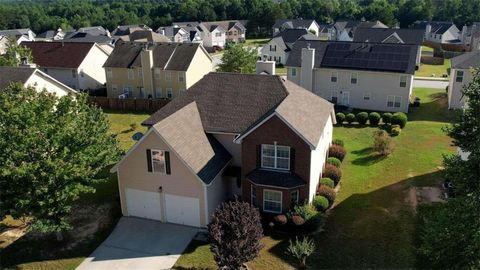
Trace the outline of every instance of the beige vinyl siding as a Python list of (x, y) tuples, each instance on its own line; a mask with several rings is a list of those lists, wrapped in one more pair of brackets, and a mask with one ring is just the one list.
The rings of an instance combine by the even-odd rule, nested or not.
[(184, 82), (187, 85), (183, 88), (188, 90), (190, 87), (201, 79), (207, 74), (213, 70), (213, 65), (211, 60), (202, 48), (199, 48), (196, 52), (191, 62), (189, 67), (185, 73), (185, 78)]
[[(462, 98), (462, 94), (461, 92), (463, 87), (470, 82), (473, 78), (471, 71), (466, 69), (455, 69), (451, 68), (450, 79), (448, 95), (449, 109), (459, 109), (463, 107), (466, 101)], [(463, 77), (462, 82), (457, 82), (457, 71), (463, 71)]]

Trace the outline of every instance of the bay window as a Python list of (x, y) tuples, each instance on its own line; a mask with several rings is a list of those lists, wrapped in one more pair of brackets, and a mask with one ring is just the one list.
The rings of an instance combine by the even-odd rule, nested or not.
[(266, 212), (277, 213), (281, 213), (282, 211), (282, 192), (280, 191), (270, 190), (264, 189), (263, 194), (263, 210)]

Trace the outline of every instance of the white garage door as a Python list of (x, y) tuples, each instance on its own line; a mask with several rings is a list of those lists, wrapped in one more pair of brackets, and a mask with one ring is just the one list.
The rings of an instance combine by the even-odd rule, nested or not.
[(129, 216), (133, 216), (155, 220), (161, 220), (161, 212), (160, 193), (156, 192), (150, 192), (134, 189), (127, 188), (126, 191), (127, 211)]
[(197, 227), (200, 227), (200, 214), (199, 199), (197, 198), (180, 196), (165, 194), (166, 208), (166, 216), (167, 222)]

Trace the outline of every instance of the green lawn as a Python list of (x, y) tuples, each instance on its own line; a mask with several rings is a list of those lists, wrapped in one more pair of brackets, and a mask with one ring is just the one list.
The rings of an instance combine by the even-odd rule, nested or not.
[(265, 44), (271, 39), (268, 38), (260, 38), (256, 39), (246, 39), (245, 43), (244, 43), (246, 46), (253, 47), (263, 46)]
[[(414, 94), (422, 99), (421, 108), (412, 108), (407, 125), (400, 136), (395, 138), (396, 149), (392, 155), (387, 158), (379, 158), (371, 149), (373, 128), (353, 126), (335, 127), (333, 137), (345, 140), (348, 154), (342, 166), (343, 177), (335, 208), (330, 212), (324, 232), (314, 236), (318, 251), (308, 261), (310, 269), (328, 268), (415, 268), (416, 262), (414, 239), (416, 218), (412, 207), (406, 201), (409, 188), (415, 186), (428, 186), (437, 183), (441, 177), (438, 167), (442, 162), (442, 154), (450, 153), (454, 150), (450, 145), (450, 140), (441, 129), (453, 118), (446, 106), (446, 95), (444, 91), (432, 89), (415, 89)], [(268, 243), (256, 260), (250, 264), (252, 269), (288, 269), (294, 266), (290, 261), (286, 261), (285, 249), (287, 244), (287, 239), (268, 237), (263, 238), (263, 243)], [(214, 269), (215, 266), (207, 244), (196, 242), (189, 247), (188, 252), (181, 256), (175, 267), (179, 269), (202, 268)]]
[(421, 48), (422, 52), (432, 52), (435, 50), (433, 48), (426, 46), (422, 46)]
[[(108, 175), (109, 180), (96, 185), (96, 192), (91, 194), (84, 194), (77, 203), (81, 207), (91, 207), (94, 212), (97, 206), (100, 207), (106, 204), (113, 204), (113, 208), (106, 213), (110, 218), (101, 226), (97, 232), (71, 250), (63, 250), (68, 244), (73, 235), (65, 234), (65, 241), (59, 243), (54, 240), (54, 236), (47, 236), (36, 238), (28, 234), (22, 237), (4, 249), (0, 249), (1, 255), (1, 268), (6, 267), (21, 269), (62, 269), (75, 269), (111, 232), (120, 216), (120, 211), (118, 197), (118, 188), (116, 175), (108, 173), (109, 167), (104, 173)], [(147, 129), (139, 124), (148, 117), (148, 114), (132, 114), (126, 113), (106, 112), (111, 126), (111, 132), (116, 134), (121, 148), (126, 152), (135, 142), (130, 138), (136, 131), (145, 132)], [(10, 218), (0, 222), (1, 227), (16, 227), (20, 225), (18, 221)], [(136, 129), (132, 131), (130, 125), (136, 123)], [(77, 224), (73, 224), (74, 228)]]
[(287, 75), (287, 68), (285, 67), (276, 67), (276, 75)]
[(424, 77), (431, 77), (440, 78), (444, 75), (442, 74), (446, 74), (448, 75), (447, 69), (450, 68), (450, 59), (444, 59), (444, 61), (443, 65), (429, 65), (421, 63), (419, 68), (420, 69), (415, 72), (415, 76)]

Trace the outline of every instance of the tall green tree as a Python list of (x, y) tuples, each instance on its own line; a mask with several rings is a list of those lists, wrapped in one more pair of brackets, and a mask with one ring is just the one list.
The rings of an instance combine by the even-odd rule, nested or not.
[(7, 46), (6, 52), (4, 55), (0, 55), (0, 66), (9, 66), (16, 67), (20, 65), (22, 58), (26, 58), (30, 64), (33, 60), (32, 54), (30, 49), (22, 46), (18, 45), (14, 39), (10, 39)]
[(256, 63), (258, 56), (257, 51), (254, 49), (244, 48), (242, 44), (234, 44), (229, 47), (224, 53), (222, 58), (222, 62), (219, 66), (219, 71), (226, 72), (252, 73), (255, 73)]
[(422, 258), (430, 268), (453, 269), (480, 269), (480, 148), (480, 70), (476, 70), (472, 81), (462, 89), (463, 95), (468, 101), (468, 106), (460, 116), (456, 122), (445, 130), (453, 140), (453, 144), (469, 154), (467, 160), (463, 160), (457, 155), (444, 156), (445, 172), (447, 179), (451, 180), (456, 196), (448, 200), (446, 204), (437, 207), (425, 217), (421, 232), (421, 243), (419, 251)]
[(32, 229), (42, 232), (61, 232), (70, 228), (67, 218), (71, 212), (73, 204), (81, 194), (96, 192), (93, 185), (105, 180), (100, 173), (117, 160), (120, 154), (116, 139), (109, 131), (109, 124), (105, 114), (100, 109), (88, 105), (86, 96), (82, 94), (59, 97), (46, 91), (38, 92), (30, 88), (26, 88), (19, 84), (13, 84), (0, 92), (0, 218), (10, 215), (17, 219), (29, 220)]

